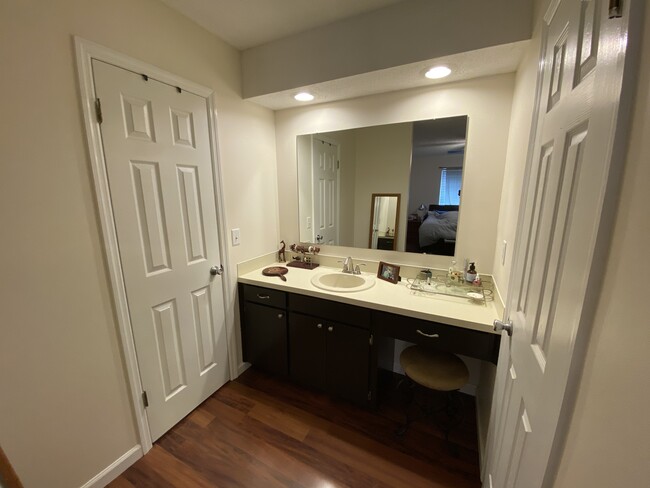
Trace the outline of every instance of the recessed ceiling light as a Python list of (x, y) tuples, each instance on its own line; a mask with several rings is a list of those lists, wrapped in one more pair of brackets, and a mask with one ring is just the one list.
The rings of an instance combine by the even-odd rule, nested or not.
[(435, 79), (443, 78), (451, 74), (451, 69), (445, 66), (438, 66), (432, 68), (425, 73), (426, 78)]
[(298, 101), (304, 102), (311, 101), (315, 98), (314, 97), (313, 95), (307, 92), (300, 92), (293, 97)]

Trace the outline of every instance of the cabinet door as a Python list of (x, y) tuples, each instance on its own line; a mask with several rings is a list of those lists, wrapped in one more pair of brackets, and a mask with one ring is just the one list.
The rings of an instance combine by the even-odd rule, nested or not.
[(244, 324), (243, 331), (244, 359), (260, 369), (271, 373), (286, 376), (288, 375), (287, 344), (287, 318), (284, 310), (246, 302), (244, 306)]
[(337, 323), (330, 322), (324, 326), (326, 330), (326, 366), (327, 390), (334, 395), (344, 398), (361, 405), (367, 405), (369, 401), (368, 397), (369, 389), (369, 379), (370, 331)]
[(291, 313), (289, 323), (290, 376), (292, 380), (305, 385), (320, 389), (326, 389), (325, 374), (325, 330), (326, 326), (321, 319), (316, 318), (297, 313)]

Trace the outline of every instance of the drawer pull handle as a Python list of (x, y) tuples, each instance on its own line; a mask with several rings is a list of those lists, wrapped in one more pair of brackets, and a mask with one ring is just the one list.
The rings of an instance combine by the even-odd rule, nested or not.
[(270, 296), (268, 295), (262, 295), (258, 293), (257, 296), (260, 299), (270, 299)]
[(329, 326), (328, 329), (329, 332), (333, 332), (334, 329), (333, 326)]
[(323, 326), (322, 323), (318, 323), (317, 326), (318, 329), (322, 329)]
[(280, 313), (276, 316), (280, 319), (283, 318), (284, 314), (282, 313)]
[(438, 338), (439, 336), (440, 335), (436, 333), (430, 334), (428, 334), (424, 332), (419, 329), (417, 329), (416, 332), (421, 335), (426, 337), (433, 338)]

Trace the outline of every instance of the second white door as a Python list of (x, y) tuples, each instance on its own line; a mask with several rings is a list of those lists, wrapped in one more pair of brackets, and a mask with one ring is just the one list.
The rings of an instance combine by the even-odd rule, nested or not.
[(338, 175), (339, 169), (338, 146), (324, 140), (313, 138), (312, 143), (313, 210), (314, 232), (315, 241), (322, 244), (333, 245), (338, 245), (338, 205), (339, 201), (338, 188)]
[(120, 256), (140, 374), (149, 405), (146, 411), (152, 440), (157, 439), (229, 379), (223, 291), (219, 267), (221, 263), (206, 99), (136, 73), (94, 60), (93, 71), (96, 92), (101, 104), (103, 116), (101, 131)]

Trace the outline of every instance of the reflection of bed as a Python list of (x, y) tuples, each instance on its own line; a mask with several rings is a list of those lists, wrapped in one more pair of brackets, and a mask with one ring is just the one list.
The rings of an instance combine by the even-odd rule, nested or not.
[(429, 206), (429, 211), (420, 225), (418, 229), (418, 241), (417, 243), (418, 251), (423, 253), (445, 255), (453, 256), (455, 251), (455, 244), (458, 216), (458, 206), (451, 205), (445, 206), (433, 204)]

